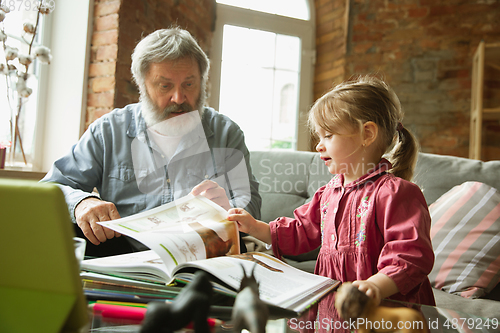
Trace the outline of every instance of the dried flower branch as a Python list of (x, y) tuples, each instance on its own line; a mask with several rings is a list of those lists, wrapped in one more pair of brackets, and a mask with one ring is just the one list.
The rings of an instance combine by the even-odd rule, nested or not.
[[(7, 86), (7, 98), (11, 111), (11, 148), (12, 160), (14, 158), (17, 142), (22, 153), (25, 165), (27, 162), (22, 144), (21, 135), (18, 124), (23, 106), (27, 99), (32, 93), (32, 89), (26, 85), (29, 77), (29, 68), (32, 63), (37, 60), (46, 64), (50, 64), (52, 57), (50, 49), (42, 45), (34, 45), (36, 35), (40, 22), (40, 16), (48, 14), (54, 9), (54, 2), (51, 0), (52, 6), (47, 3), (47, 0), (37, 0), (37, 9), (36, 22), (23, 22), (22, 40), (28, 47), (28, 54), (20, 53), (17, 48), (8, 45), (9, 37), (4, 29), (3, 22), (0, 26), (0, 41), (3, 46), (5, 57), (5, 63), (0, 63), (0, 74), (5, 75)], [(4, 21), (10, 10), (6, 3), (0, 0), (0, 23)], [(15, 108), (12, 105), (11, 97), (16, 100), (17, 104)], [(18, 64), (15, 63), (16, 58)]]

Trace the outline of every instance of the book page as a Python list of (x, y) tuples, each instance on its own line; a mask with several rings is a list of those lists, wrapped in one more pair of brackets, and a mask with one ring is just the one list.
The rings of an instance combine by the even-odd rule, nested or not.
[(96, 272), (108, 274), (117, 277), (116, 279), (123, 277), (133, 278), (138, 280), (164, 284), (171, 279), (170, 273), (167, 269), (159, 255), (153, 251), (149, 250), (118, 255), (89, 259), (83, 260), (81, 266), (82, 270), (92, 272)]
[(139, 214), (107, 222), (98, 222), (103, 226), (138, 240), (156, 252), (162, 259), (169, 272), (181, 263), (220, 256), (224, 255), (238, 254), (240, 249), (237, 223), (226, 220), (227, 211), (211, 201), (201, 196), (189, 195), (178, 200)]
[(244, 275), (243, 269), (245, 269), (246, 275), (250, 275), (253, 269), (256, 279), (259, 283), (260, 298), (267, 303), (299, 312), (326, 293), (336, 287), (340, 283), (329, 278), (309, 273), (292, 267), (276, 258), (264, 253), (252, 252), (240, 254), (240, 255), (221, 257), (187, 263), (176, 268), (173, 273), (174, 277), (178, 277), (177, 272), (181, 273), (185, 269), (191, 267), (197, 267), (210, 273), (233, 288), (237, 291), (240, 285), (240, 282)]

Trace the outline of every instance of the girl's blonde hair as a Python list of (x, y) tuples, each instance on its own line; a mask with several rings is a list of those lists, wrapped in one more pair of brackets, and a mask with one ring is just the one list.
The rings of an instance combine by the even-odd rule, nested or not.
[(402, 125), (403, 114), (400, 102), (393, 90), (383, 81), (373, 76), (362, 76), (338, 85), (324, 95), (316, 101), (310, 111), (308, 121), (310, 129), (314, 131), (314, 125), (318, 126), (330, 133), (335, 133), (338, 126), (345, 126), (361, 132), (364, 123), (372, 120), (378, 127), (378, 137), (375, 142), (380, 150), (381, 155), (386, 154), (393, 166), (390, 172), (397, 176), (410, 181), (413, 176), (414, 169), (418, 155), (419, 146), (413, 134)]

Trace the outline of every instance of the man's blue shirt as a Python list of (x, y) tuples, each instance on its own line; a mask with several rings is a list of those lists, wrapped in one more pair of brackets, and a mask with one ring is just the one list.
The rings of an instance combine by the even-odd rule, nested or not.
[(92, 190), (97, 189), (100, 199), (115, 203), (121, 218), (165, 204), (188, 194), (194, 186), (206, 179), (214, 180), (225, 189), (232, 206), (244, 208), (256, 218), (260, 218), (261, 198), (258, 192), (258, 183), (251, 171), (249, 160), (249, 153), (244, 141), (244, 136), (239, 126), (227, 117), (210, 108), (205, 108), (199, 125), (196, 129), (183, 137), (175, 153), (170, 160), (165, 159), (162, 152), (148, 136), (145, 122), (141, 114), (141, 103), (129, 105), (121, 109), (116, 109), (93, 122), (78, 142), (68, 154), (57, 160), (43, 180), (58, 183), (63, 190), (73, 221), (75, 207), (84, 199), (93, 195)]

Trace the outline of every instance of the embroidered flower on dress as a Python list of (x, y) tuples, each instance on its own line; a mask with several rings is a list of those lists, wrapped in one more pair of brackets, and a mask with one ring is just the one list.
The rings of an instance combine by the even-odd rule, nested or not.
[(324, 219), (326, 215), (328, 210), (328, 206), (329, 202), (327, 202), (323, 204), (322, 205), (321, 213), (322, 219)]
[(357, 217), (363, 218), (366, 216), (368, 209), (370, 205), (370, 201), (368, 201), (368, 196), (364, 198), (363, 198), (361, 203), (357, 210)]
[(357, 247), (360, 246), (361, 242), (365, 241), (366, 239), (366, 235), (364, 219), (366, 216), (371, 203), (368, 199), (368, 196), (362, 199), (360, 206), (358, 206), (357, 213), (356, 217), (360, 218), (360, 223), (361, 221), (360, 228), (361, 226), (360, 231), (356, 234), (356, 238), (355, 243)]
[(363, 223), (361, 223), (361, 229), (356, 235), (356, 239), (355, 244), (357, 247), (360, 246), (361, 242), (365, 241), (366, 239), (366, 235), (364, 226), (366, 225)]
[(323, 244), (324, 226), (325, 220), (326, 214), (327, 216), (329, 202), (326, 202), (321, 204), (320, 215), (321, 213), (321, 226), (320, 224), (321, 232), (321, 243)]
[(339, 174), (335, 174), (329, 182), (328, 185), (328, 187), (333, 188), (342, 186), (342, 184), (341, 179)]

